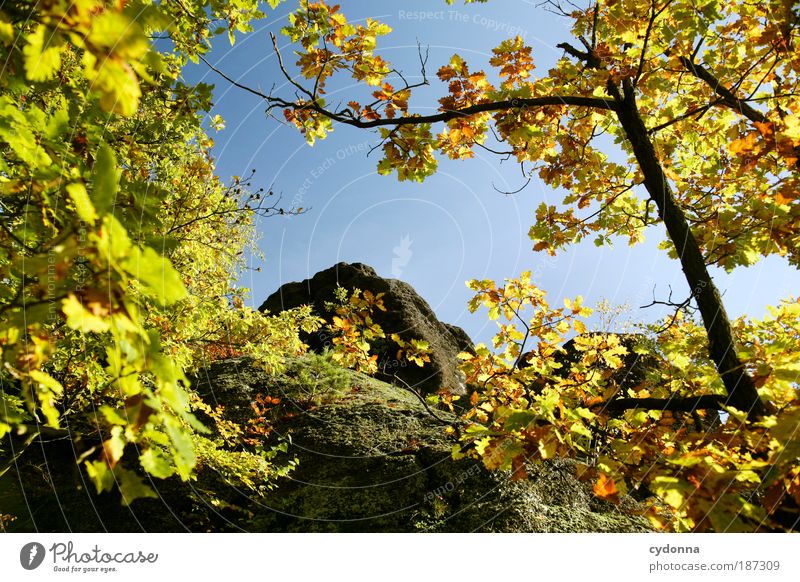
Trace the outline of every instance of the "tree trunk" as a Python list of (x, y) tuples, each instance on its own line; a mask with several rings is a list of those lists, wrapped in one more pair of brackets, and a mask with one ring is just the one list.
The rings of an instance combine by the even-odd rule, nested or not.
[(702, 253), (683, 212), (677, 203), (659, 161), (645, 125), (639, 114), (632, 85), (626, 81), (621, 96), (617, 87), (609, 87), (618, 104), (616, 113), (644, 176), (644, 184), (656, 206), (680, 258), (681, 266), (697, 304), (707, 333), (709, 354), (720, 374), (728, 395), (725, 403), (747, 413), (752, 420), (765, 414), (766, 410), (758, 395), (753, 379), (749, 376), (737, 354), (735, 336), (719, 293), (709, 273)]

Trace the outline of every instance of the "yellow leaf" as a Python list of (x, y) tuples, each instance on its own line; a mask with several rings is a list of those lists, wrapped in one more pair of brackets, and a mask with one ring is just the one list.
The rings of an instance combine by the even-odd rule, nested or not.
[(55, 394), (60, 394), (64, 391), (62, 385), (54, 378), (48, 374), (39, 370), (31, 370), (29, 374), (30, 378), (46, 388)]
[(84, 184), (80, 182), (67, 184), (66, 189), (74, 205), (79, 218), (83, 221), (93, 225), (98, 217), (97, 213)]
[(745, 136), (744, 138), (735, 140), (730, 144), (729, 149), (732, 154), (741, 154), (746, 153), (754, 149), (757, 139), (757, 135), (754, 131)]
[(83, 307), (75, 295), (71, 294), (62, 302), (62, 311), (66, 317), (66, 322), (69, 327), (79, 331), (100, 333), (108, 330), (109, 326), (108, 322), (101, 318), (94, 315)]

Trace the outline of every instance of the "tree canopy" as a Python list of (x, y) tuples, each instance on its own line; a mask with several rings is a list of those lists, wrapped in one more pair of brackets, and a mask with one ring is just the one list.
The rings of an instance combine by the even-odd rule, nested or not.
[[(201, 123), (210, 107), (211, 86), (186, 84), (181, 77), (182, 66), (208, 48), (209, 39), (223, 31), (247, 30), (252, 19), (261, 16), (254, 2), (216, 2), (168, 3), (83, 1), (75, 2), (6, 2), (0, 10), (0, 42), (4, 65), (0, 81), (0, 186), (2, 193), (0, 244), (0, 323), (3, 364), (0, 415), (0, 435), (23, 435), (27, 446), (42, 434), (84, 438), (78, 452), (99, 493), (118, 486), (126, 503), (155, 493), (142, 481), (141, 470), (152, 477), (190, 479), (198, 461), (228, 473), (260, 493), (287, 467), (272, 466), (269, 450), (222, 453), (239, 439), (244, 427), (228, 426), (221, 439), (197, 420), (197, 410), (218, 417), (192, 392), (186, 375), (211, 358), (235, 352), (253, 354), (268, 368), (282, 365), (282, 355), (303, 351), (298, 332), (320, 325), (307, 309), (270, 318), (245, 307), (235, 276), (252, 236), (252, 217), (280, 212), (268, 192), (250, 187), (252, 175), (225, 185), (215, 174), (210, 139)], [(158, 49), (153, 38), (168, 33), (171, 49)], [(0, 468), (5, 473), (16, 460), (16, 456)]]
[[(302, 1), (282, 32), (298, 45), (295, 75), (278, 52), (282, 69), (297, 95), (259, 94), (273, 108), (280, 108), (312, 144), (339, 124), (378, 130), (383, 143), (378, 172), (420, 182), (437, 170), (437, 155), (458, 159), (471, 157), (479, 146), (516, 158), (529, 174), (566, 193), (560, 206), (541, 204), (529, 233), (535, 251), (552, 253), (592, 235), (599, 246), (617, 235), (636, 245), (645, 228), (662, 222), (666, 236), (662, 247), (679, 261), (692, 295), (674, 303), (675, 317), (654, 329), (655, 345), (635, 349), (664, 358), (664, 370), (637, 386), (623, 389), (597, 368), (619, 368), (628, 349), (611, 335), (576, 342), (582, 358), (567, 369), (554, 355), (570, 330), (580, 334), (586, 329), (578, 318), (589, 312), (577, 301), (553, 310), (526, 274), (501, 287), (490, 281), (473, 281), (472, 311), (483, 303), (492, 319), (505, 319), (493, 343), (499, 354), (481, 348), (465, 362), (471, 380), (482, 387), (472, 395), (475, 450), (489, 466), (520, 468), (526, 459), (587, 451), (583, 438), (594, 444), (599, 429), (607, 439), (599, 463), (598, 492), (608, 497), (646, 482), (672, 509), (681, 527), (723, 529), (761, 521), (776, 508), (774, 496), (797, 494), (796, 444), (787, 443), (785, 430), (797, 423), (797, 299), (786, 299), (765, 322), (731, 321), (707, 267), (741, 268), (775, 253), (797, 267), (798, 213), (798, 90), (797, 7), (785, 2), (631, 2), (599, 1), (583, 9), (567, 3), (546, 3), (572, 22), (572, 37), (557, 46), (564, 52), (554, 68), (537, 77), (533, 49), (517, 36), (492, 49), (488, 73), (456, 54), (435, 73), (444, 86), (436, 114), (415, 113), (414, 94), (427, 80), (412, 84), (375, 50), (390, 28), (370, 18), (363, 24), (350, 23), (337, 5)], [(669, 411), (700, 413), (727, 409), (732, 420), (717, 431), (662, 420)], [(357, 81), (368, 97), (355, 96), (338, 108), (326, 102), (326, 84), (341, 75)], [(730, 438), (741, 438), (744, 414), (766, 448), (734, 454)], [(764, 429), (776, 422), (783, 437), (764, 439)], [(770, 498), (766, 505), (753, 502), (755, 492)], [(539, 339), (530, 353), (521, 352), (534, 337)], [(609, 153), (609, 140), (627, 162)], [(522, 315), (525, 308), (536, 311), (532, 319)], [(774, 341), (760, 335), (773, 328)], [(675, 341), (687, 343), (679, 356)], [(780, 472), (783, 486), (772, 480)]]
[[(266, 316), (245, 307), (235, 275), (253, 238), (253, 216), (285, 212), (246, 175), (226, 185), (216, 176), (205, 115), (211, 110), (211, 86), (185, 83), (180, 73), (187, 62), (202, 62), (284, 115), (313, 144), (341, 124), (378, 132), (383, 154), (377, 171), (420, 183), (437, 171), (437, 157), (468, 158), (480, 147), (516, 159), (528, 174), (564, 194), (561, 205), (540, 204), (529, 233), (534, 251), (554, 254), (590, 236), (599, 246), (618, 236), (635, 245), (653, 224), (664, 229), (663, 249), (680, 264), (692, 294), (683, 300), (669, 299), (675, 314), (631, 339), (612, 333), (588, 334), (583, 319), (592, 312), (578, 296), (554, 307), (526, 272), (504, 283), (475, 279), (470, 311), (484, 307), (499, 326), (492, 347), (480, 345), (462, 357), (470, 394), (454, 455), (468, 455), (524, 479), (526, 463), (564, 455), (580, 459), (597, 495), (612, 501), (637, 490), (654, 500), (648, 516), (659, 527), (695, 532), (792, 528), (800, 506), (798, 360), (800, 301), (789, 297), (762, 320), (730, 319), (708, 267), (741, 270), (772, 254), (798, 267), (800, 115), (798, 96), (800, 8), (787, 1), (602, 0), (583, 8), (549, 1), (573, 26), (555, 68), (538, 74), (533, 49), (518, 37), (505, 40), (477, 65), (456, 54), (436, 71), (442, 89), (436, 114), (419, 114), (418, 90), (433, 80), (411, 83), (380, 54), (379, 41), (392, 30), (374, 19), (352, 24), (338, 6), (306, 0), (297, 2), (283, 31), (296, 50), (292, 63), (272, 44), (293, 94), (266, 93), (232, 79), (204, 59), (215, 36), (252, 31), (252, 22), (264, 16), (256, 0), (102, 1), (5, 2), (0, 9), (0, 195), (0, 343), (4, 367), (0, 375), (0, 438), (13, 432), (31, 442), (45, 431), (95, 435), (81, 461), (100, 492), (118, 485), (126, 502), (154, 494), (140, 476), (191, 478), (198, 460), (232, 474), (259, 493), (291, 467), (275, 465), (273, 451), (239, 447), (244, 427), (229, 425), (193, 392), (187, 375), (209, 359), (247, 352), (274, 370), (305, 348), (299, 334), (324, 325), (307, 308)], [(367, 308), (379, 307), (379, 298), (353, 295), (329, 328), (338, 334), (339, 362), (369, 370), (368, 341), (382, 332), (371, 328)], [(618, 372), (631, 354), (660, 363), (634, 384), (620, 381)], [(328, 85), (341, 77), (357, 82), (351, 98), (338, 107), (325, 100)], [(399, 344), (417, 364), (424, 364), (424, 345)], [(211, 434), (195, 414), (198, 410), (225, 428)], [(442, 394), (438, 405), (458, 408), (454, 396)]]

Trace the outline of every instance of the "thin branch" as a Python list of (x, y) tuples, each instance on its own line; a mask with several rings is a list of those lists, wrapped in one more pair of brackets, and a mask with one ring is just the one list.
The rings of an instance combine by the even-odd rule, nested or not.
[(492, 188), (497, 192), (506, 195), (515, 195), (523, 190), (529, 185), (533, 178), (528, 177), (526, 182), (522, 186), (515, 190), (511, 191), (505, 191), (498, 189), (492, 182)]
[(678, 398), (622, 398), (611, 400), (592, 406), (591, 408), (602, 407), (604, 412), (615, 413), (633, 409), (645, 409), (678, 412), (693, 412), (697, 410), (723, 410), (726, 401), (724, 396), (712, 395), (703, 395), (705, 396)]
[(290, 108), (303, 109), (311, 109), (335, 121), (359, 128), (366, 129), (387, 126), (417, 125), (422, 124), (444, 122), (483, 113), (552, 106), (565, 105), (581, 106), (606, 110), (614, 110), (616, 105), (612, 100), (596, 97), (588, 97), (568, 95), (555, 95), (532, 98), (516, 98), (508, 100), (483, 103), (454, 110), (446, 110), (441, 113), (426, 116), (418, 115), (405, 116), (391, 119), (385, 118), (368, 121), (355, 120), (346, 118), (338, 113), (325, 110), (317, 102), (300, 106), (291, 103)]
[[(218, 68), (213, 65), (202, 55), (198, 55), (198, 58), (208, 67), (232, 85), (236, 87), (252, 94), (260, 98), (271, 102), (276, 99), (267, 95), (260, 91), (240, 83), (235, 80)], [(291, 105), (291, 102), (284, 102), (288, 105)]]
[(494, 149), (477, 142), (473, 142), (468, 145), (477, 146), (486, 151), (493, 154), (504, 157), (503, 160), (508, 160), (515, 152), (512, 150), (507, 150), (503, 151)]
[(446, 110), (440, 113), (431, 115), (410, 115), (391, 119), (385, 118), (365, 121), (348, 116), (341, 112), (326, 110), (318, 103), (315, 95), (293, 80), (285, 66), (273, 34), (273, 43), (281, 70), (286, 79), (311, 101), (307, 103), (297, 103), (273, 96), (238, 82), (210, 63), (204, 57), (199, 56), (209, 68), (231, 84), (264, 100), (272, 107), (283, 107), (295, 110), (311, 110), (340, 123), (364, 129), (386, 126), (419, 125), (417, 124), (444, 122), (483, 113), (550, 106), (566, 105), (581, 106), (612, 111), (616, 110), (617, 105), (613, 99), (575, 95), (554, 95), (530, 98), (515, 98), (508, 100), (488, 102), (453, 110)]
[(634, 86), (637, 84), (642, 74), (648, 46), (653, 26), (656, 20), (669, 6), (672, 2), (672, 0), (668, 0), (659, 10), (656, 10), (656, 5), (655, 0), (651, 1), (651, 16), (648, 23), (643, 42), (643, 46), (641, 52), (636, 74), (632, 82)]
[(601, 66), (601, 62), (599, 58), (591, 52), (587, 51), (582, 51), (565, 42), (556, 45), (557, 48), (560, 48), (570, 55), (586, 63), (590, 68), (598, 68)]
[(648, 304), (639, 307), (642, 309), (646, 309), (657, 305), (661, 305), (676, 308), (669, 322), (655, 331), (658, 334), (662, 333), (674, 325), (680, 312), (683, 311), (688, 311), (693, 297), (691, 296), (685, 300), (679, 303), (673, 302), (672, 299), (673, 292), (671, 286), (669, 286), (670, 289), (668, 301), (655, 300), (655, 286), (653, 290), (653, 300)]
[(457, 421), (449, 421), (438, 416), (429, 406), (423, 397), (410, 385), (404, 380), (395, 374), (394, 373), (393, 379), (399, 380), (404, 386), (408, 390), (417, 397), (417, 398), (422, 404), (426, 410), (430, 415), (441, 423), (455, 428), (460, 431), (460, 423)]
[(695, 76), (708, 84), (727, 106), (738, 111), (753, 122), (757, 122), (764, 123), (768, 121), (765, 115), (755, 109), (744, 100), (736, 96), (731, 90), (726, 87), (709, 71), (701, 65), (693, 62), (688, 57), (679, 57), (680, 62)]
[(282, 55), (277, 44), (277, 38), (274, 33), (270, 33), (270, 37), (273, 45), (273, 49), (277, 57), (279, 66), (284, 75), (290, 83), (307, 96), (313, 101), (315, 99), (314, 95), (293, 79), (288, 73), (283, 62)]
[(700, 116), (714, 106), (719, 104), (725, 101), (721, 98), (718, 98), (703, 106), (695, 109), (692, 109), (679, 116), (652, 128), (648, 129), (648, 133), (651, 135), (681, 121), (696, 115)]

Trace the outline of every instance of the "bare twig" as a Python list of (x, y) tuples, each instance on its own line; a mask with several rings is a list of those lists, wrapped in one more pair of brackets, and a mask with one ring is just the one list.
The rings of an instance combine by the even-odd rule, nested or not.
[(452, 426), (458, 430), (460, 429), (460, 423), (457, 421), (450, 421), (442, 418), (435, 413), (429, 406), (423, 397), (410, 385), (394, 373), (393, 379), (400, 381), (406, 389), (416, 396), (428, 413), (434, 418), (445, 425)]
[(674, 398), (620, 398), (607, 401), (591, 407), (592, 408), (602, 407), (603, 411), (614, 413), (632, 409), (645, 409), (678, 412), (693, 412), (697, 410), (724, 410), (725, 397), (716, 395), (705, 395), (696, 397)]

